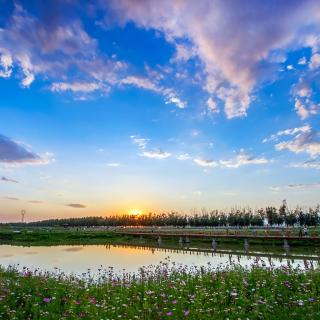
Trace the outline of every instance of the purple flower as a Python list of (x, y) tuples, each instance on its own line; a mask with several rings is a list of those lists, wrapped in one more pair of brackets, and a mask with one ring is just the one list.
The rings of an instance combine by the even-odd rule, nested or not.
[(184, 316), (185, 316), (189, 315), (190, 311), (191, 310), (184, 310)]
[(46, 297), (42, 300), (46, 303), (50, 303), (51, 302), (51, 298), (47, 297)]
[(167, 316), (171, 316), (173, 314), (172, 311), (170, 311), (166, 313)]

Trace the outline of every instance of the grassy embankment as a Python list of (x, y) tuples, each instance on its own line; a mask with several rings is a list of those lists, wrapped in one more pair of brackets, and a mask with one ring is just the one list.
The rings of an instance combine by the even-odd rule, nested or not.
[(278, 319), (320, 319), (320, 271), (311, 270), (306, 272), (290, 269), (265, 269), (255, 266), (251, 271), (236, 267), (230, 270), (217, 270), (213, 271), (208, 269), (188, 270), (184, 268), (175, 271), (169, 270), (167, 265), (163, 264), (154, 270), (144, 269), (134, 277), (125, 274), (117, 278), (109, 271), (101, 271), (99, 282), (81, 280), (61, 275), (39, 274), (34, 275), (26, 271), (22, 273), (12, 270), (0, 270), (0, 318), (13, 320), (20, 319), (26, 320), (55, 319), (139, 319), (197, 319)]
[[(129, 236), (121, 235), (109, 230), (86, 230), (80, 229), (48, 228), (31, 227), (25, 228), (0, 227), (0, 244), (23, 245), (28, 246), (49, 245), (75, 245), (98, 244), (140, 244), (139, 236)], [(283, 246), (283, 240), (264, 240), (259, 239), (255, 240), (250, 240), (250, 245)], [(204, 238), (191, 238), (192, 246), (211, 247), (211, 242), (210, 238), (202, 237)], [(222, 243), (224, 245), (233, 247), (238, 246), (243, 246), (243, 240), (235, 239), (217, 239), (218, 243)], [(312, 247), (319, 246), (320, 242), (299, 241), (289, 241), (294, 247), (307, 246)], [(163, 238), (163, 244), (176, 246), (178, 242), (177, 237), (168, 236)], [(244, 229), (236, 231), (229, 231), (231, 235), (236, 232), (239, 234), (247, 234), (252, 235), (254, 231)], [(144, 243), (156, 244), (156, 233), (152, 236), (144, 239)], [(207, 232), (226, 233), (226, 230), (214, 230), (201, 230), (203, 233)], [(200, 232), (195, 230), (178, 229), (179, 232)], [(314, 235), (318, 234), (318, 229), (310, 229), (310, 234)], [(280, 231), (268, 231), (268, 235), (277, 234), (281, 235)], [(298, 230), (290, 230), (292, 235), (297, 235)], [(264, 234), (264, 231), (255, 231), (258, 234)]]

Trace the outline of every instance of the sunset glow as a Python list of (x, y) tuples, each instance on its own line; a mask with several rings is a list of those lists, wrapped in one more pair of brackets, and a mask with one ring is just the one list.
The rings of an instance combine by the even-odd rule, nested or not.
[(129, 211), (129, 215), (135, 216), (139, 216), (139, 215), (143, 214), (142, 210), (138, 209), (130, 209)]

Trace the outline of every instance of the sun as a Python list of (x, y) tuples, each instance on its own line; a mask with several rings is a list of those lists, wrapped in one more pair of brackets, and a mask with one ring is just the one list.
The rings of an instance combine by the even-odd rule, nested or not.
[(138, 209), (130, 209), (128, 213), (130, 214), (128, 215), (137, 216), (138, 216), (142, 214), (142, 210)]

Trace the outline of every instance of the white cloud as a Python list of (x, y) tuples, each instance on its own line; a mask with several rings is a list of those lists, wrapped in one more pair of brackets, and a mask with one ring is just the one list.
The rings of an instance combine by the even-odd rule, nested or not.
[(270, 187), (270, 190), (275, 191), (280, 191), (281, 189), (298, 190), (304, 190), (309, 189), (320, 188), (320, 183), (297, 183), (293, 184), (289, 184), (285, 186), (274, 186)]
[[(312, 157), (316, 156), (320, 154), (320, 137), (319, 132), (313, 130), (310, 125), (306, 125), (306, 126), (298, 128), (290, 129), (280, 132), (281, 133), (286, 132), (287, 135), (293, 136), (293, 138), (288, 140), (279, 142), (275, 146), (276, 150), (286, 150), (290, 151), (294, 153), (306, 153), (312, 156)], [(279, 132), (277, 135), (279, 136)]]
[(120, 167), (120, 164), (118, 163), (107, 163), (106, 165), (109, 167)]
[(190, 155), (187, 153), (179, 155), (177, 157), (178, 160), (183, 161), (191, 159)]
[(300, 184), (291, 184), (287, 185), (287, 188), (290, 189), (307, 189), (316, 188), (320, 188), (320, 183), (316, 183), (308, 184), (298, 183)]
[(265, 164), (270, 162), (271, 161), (263, 157), (259, 158), (250, 155), (243, 150), (240, 150), (240, 151), (237, 156), (233, 159), (225, 160), (220, 160), (219, 163), (221, 167), (232, 168), (239, 168), (240, 166), (254, 164)]
[(12, 68), (13, 62), (12, 58), (10, 54), (2, 54), (0, 57), (0, 66), (2, 69), (2, 70), (0, 69), (0, 77), (7, 78), (8, 78), (11, 76), (12, 72)]
[(143, 89), (152, 91), (163, 95), (165, 99), (165, 103), (167, 104), (171, 103), (176, 105), (178, 108), (183, 109), (186, 107), (186, 103), (179, 98), (176, 93), (172, 88), (168, 88), (164, 87), (158, 83), (153, 82), (153, 81), (148, 78), (135, 76), (128, 76), (120, 81), (120, 84), (125, 85), (132, 85)]
[(207, 101), (207, 107), (209, 111), (209, 112), (214, 113), (219, 113), (220, 111), (218, 107), (216, 102), (210, 97), (209, 97)]
[(309, 65), (310, 69), (314, 70), (315, 69), (319, 68), (320, 64), (320, 54), (318, 53), (316, 53), (312, 55)]
[(303, 57), (299, 59), (298, 63), (299, 65), (303, 65), (307, 64), (307, 62), (306, 57)]
[(160, 149), (156, 150), (148, 151), (145, 151), (140, 155), (148, 158), (159, 159), (159, 160), (167, 158), (171, 156), (171, 153), (163, 151)]
[(194, 162), (198, 165), (202, 167), (217, 167), (218, 165), (218, 163), (217, 162), (213, 160), (207, 159), (196, 158), (195, 160), (194, 158)]
[(307, 125), (303, 126), (290, 129), (279, 131), (275, 134), (272, 135), (268, 138), (263, 139), (263, 141), (261, 142), (265, 143), (271, 141), (278, 141), (280, 136), (290, 136), (302, 133), (307, 133), (311, 131), (312, 129), (310, 125)]
[(320, 170), (320, 159), (310, 159), (300, 163), (296, 163), (289, 165), (292, 167), (298, 168), (313, 169)]
[(303, 103), (300, 99), (296, 99), (295, 104), (295, 109), (300, 118), (300, 119), (304, 120), (309, 117), (309, 112), (305, 105)]
[(150, 140), (151, 139), (146, 138), (142, 138), (138, 136), (133, 135), (129, 137), (133, 140), (131, 141), (140, 148), (143, 149), (145, 149), (147, 145)]
[(101, 84), (100, 84), (93, 82), (76, 82), (72, 83), (61, 82), (57, 83), (53, 83), (51, 86), (51, 91), (57, 92), (66, 91), (79, 92), (83, 92), (87, 93), (95, 91), (102, 88)]

